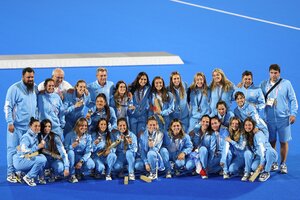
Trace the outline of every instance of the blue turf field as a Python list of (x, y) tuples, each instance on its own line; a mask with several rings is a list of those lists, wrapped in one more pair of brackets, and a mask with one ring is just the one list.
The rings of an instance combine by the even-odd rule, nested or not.
[[(291, 80), (299, 100), (300, 88), (299, 70), (300, 62), (300, 24), (299, 1), (267, 0), (263, 1), (253, 0), (238, 1), (184, 0), (186, 2), (285, 25), (281, 26), (248, 19), (202, 8), (178, 3), (168, 0), (88, 0), (42, 1), (30, 0), (26, 1), (4, 0), (0, 3), (0, 55), (34, 54), (84, 53), (147, 52), (164, 51), (179, 55), (185, 63), (184, 65), (170, 66), (146, 66), (108, 67), (110, 80), (114, 81), (123, 80), (128, 83), (132, 82), (138, 72), (145, 71), (149, 74), (151, 80), (155, 75), (161, 75), (168, 84), (170, 72), (177, 70), (182, 74), (183, 80), (190, 84), (195, 73), (200, 71), (205, 73), (210, 83), (213, 68), (222, 68), (230, 80), (236, 84), (240, 81), (242, 72), (247, 69), (254, 73), (254, 83), (258, 84), (268, 77), (268, 68), (271, 63), (278, 63), (282, 68), (282, 77)], [(272, 178), (265, 183), (242, 183), (236, 178), (225, 181), (218, 177), (214, 177), (204, 182), (198, 177), (186, 177), (169, 180), (164, 179), (148, 185), (139, 181), (124, 187), (119, 179), (111, 182), (89, 180), (74, 185), (64, 182), (31, 188), (25, 185), (14, 185), (6, 182), (6, 125), (3, 113), (0, 117), (0, 129), (3, 137), (0, 141), (0, 199), (56, 199), (81, 199), (85, 198), (122, 199), (206, 199), (299, 199), (300, 169), (300, 160), (299, 135), (300, 123), (298, 118), (292, 129), (293, 133), (288, 160), (289, 175), (272, 174)], [(73, 84), (79, 79), (84, 79), (88, 82), (94, 81), (96, 66), (82, 68), (66, 68), (65, 73), (65, 79)], [(7, 88), (21, 78), (21, 69), (11, 70), (0, 70), (2, 79), (0, 86), (0, 105), (3, 106)], [(52, 69), (36, 69), (36, 82), (38, 83), (50, 76)], [(287, 27), (292, 25), (295, 29)]]

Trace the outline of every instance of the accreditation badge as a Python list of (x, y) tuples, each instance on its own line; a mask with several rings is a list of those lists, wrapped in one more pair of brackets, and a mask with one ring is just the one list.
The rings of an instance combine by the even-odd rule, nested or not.
[(268, 98), (266, 102), (267, 107), (268, 106), (269, 106), (273, 107), (271, 106), (275, 105), (276, 101), (276, 99), (272, 98)]

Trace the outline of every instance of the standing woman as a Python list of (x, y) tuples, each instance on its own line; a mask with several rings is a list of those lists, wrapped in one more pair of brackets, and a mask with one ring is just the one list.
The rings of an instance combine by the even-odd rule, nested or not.
[(72, 130), (75, 124), (78, 119), (85, 116), (87, 109), (87, 107), (90, 101), (90, 95), (87, 89), (86, 83), (84, 80), (80, 80), (76, 82), (75, 89), (69, 89), (65, 95), (63, 102), (64, 103), (65, 111), (66, 124), (64, 130), (64, 134), (66, 134)]
[(184, 131), (187, 132), (187, 130), (189, 126), (189, 112), (187, 100), (187, 84), (183, 82), (182, 81), (180, 74), (177, 72), (172, 72), (170, 78), (170, 84), (168, 88), (168, 91), (172, 93), (174, 97), (174, 112), (170, 114), (170, 118), (171, 120), (176, 118), (180, 120), (182, 123)]
[(150, 116), (153, 115), (156, 117), (159, 124), (159, 129), (162, 131), (167, 131), (168, 128), (170, 123), (170, 114), (174, 112), (174, 98), (172, 94), (166, 89), (164, 81), (162, 77), (157, 76), (153, 79), (152, 84), (151, 93), (152, 91), (151, 98), (151, 107)]
[[(74, 130), (70, 132), (67, 134), (64, 142), (65, 148), (67, 151), (68, 156), (70, 163), (70, 174), (71, 176), (69, 180), (72, 183), (77, 183), (79, 178), (79, 180), (83, 178), (85, 172), (89, 173), (95, 167), (95, 163), (94, 162), (91, 158), (92, 149), (92, 145), (91, 141), (92, 141), (91, 135), (87, 133), (88, 129), (88, 123), (86, 119), (84, 118), (79, 118), (76, 123), (74, 127)], [(75, 170), (76, 172), (77, 178), (75, 175)]]
[(210, 104), (211, 112), (212, 110), (211, 116), (213, 116), (217, 114), (216, 105), (220, 100), (223, 100), (226, 104), (229, 110), (230, 110), (231, 104), (233, 98), (234, 86), (226, 77), (224, 73), (221, 69), (214, 69), (212, 74), (213, 78), (213, 79), (210, 85), (211, 93), (211, 100)]
[(265, 137), (263, 132), (255, 127), (257, 123), (251, 118), (249, 117), (244, 120), (244, 126), (245, 134), (247, 139), (248, 147), (249, 149), (245, 152), (244, 156), (245, 160), (245, 170), (243, 178), (242, 176), (242, 181), (247, 181), (250, 175), (250, 172), (258, 169), (261, 172), (258, 180), (263, 182), (267, 180), (270, 176), (271, 167), (273, 162), (277, 161), (278, 157), (276, 150), (274, 150), (266, 137)]
[(203, 115), (208, 115), (212, 112), (209, 106), (210, 96), (210, 91), (207, 85), (206, 77), (205, 77), (204, 73), (200, 72), (199, 72), (194, 75), (194, 79), (192, 84), (189, 88), (188, 93), (188, 97), (190, 106), (191, 114), (190, 118), (189, 125), (188, 133), (190, 133), (195, 127), (199, 122)]
[(229, 145), (229, 149), (224, 148), (222, 154), (221, 162), (221, 166), (223, 166), (223, 178), (226, 179), (230, 178), (230, 175), (238, 175), (244, 169), (245, 163), (244, 159), (244, 155), (246, 144), (247, 144), (245, 135), (243, 133), (242, 127), (242, 123), (240, 119), (236, 117), (232, 117), (230, 120), (229, 125), (229, 136), (225, 138), (226, 142), (228, 142), (230, 146)]
[(43, 93), (39, 93), (38, 97), (38, 101), (39, 119), (42, 120), (46, 119), (50, 119), (52, 123), (52, 128), (53, 132), (54, 132), (61, 137), (62, 141), (64, 140), (63, 129), (65, 125), (65, 112), (63, 103), (59, 95), (56, 93), (54, 91), (55, 84), (53, 79), (49, 78), (45, 80), (44, 84), (45, 92)]
[[(169, 142), (168, 141), (169, 160), (170, 161), (175, 163), (174, 168), (175, 166), (175, 174), (179, 173), (179, 170), (183, 169), (185, 167), (187, 158), (192, 151), (193, 149), (193, 145), (191, 141), (190, 136), (188, 135), (183, 131), (181, 122), (177, 119), (173, 119), (170, 125), (168, 138)], [(165, 164), (167, 172), (171, 170), (170, 163), (169, 162)]]
[[(96, 130), (92, 135), (92, 142), (93, 152), (92, 157), (95, 163), (95, 178), (100, 178), (100, 175), (105, 173), (105, 169), (106, 171), (106, 180), (108, 181), (112, 180), (111, 175), (111, 171), (116, 161), (117, 157), (115, 153), (116, 152), (116, 148), (115, 147), (111, 148), (112, 143), (111, 134), (109, 130), (108, 129), (108, 123), (105, 118), (101, 118), (98, 123), (97, 129)], [(105, 165), (107, 165), (107, 170), (105, 166)]]
[[(47, 161), (46, 157), (42, 154), (39, 154), (35, 156), (32, 157), (29, 155), (38, 151), (43, 148), (44, 148), (45, 142), (45, 141), (38, 142), (38, 137), (37, 139), (38, 134), (40, 131), (40, 122), (32, 117), (29, 124), (30, 127), (26, 133), (21, 137), (20, 142), (20, 148), (17, 148), (17, 152), (13, 157), (13, 166), (15, 167), (16, 171), (27, 172), (27, 173), (23, 178), (24, 181), (30, 186), (36, 186), (35, 180), (34, 180), (38, 175), (43, 178), (43, 170), (45, 166)], [(39, 180), (41, 184), (45, 184), (46, 183), (44, 179)]]
[(135, 158), (137, 151), (138, 148), (137, 139), (136, 135), (129, 131), (128, 128), (127, 122), (125, 118), (120, 118), (117, 123), (118, 127), (118, 131), (112, 134), (113, 142), (117, 142), (120, 144), (116, 146), (116, 150), (117, 160), (114, 166), (114, 171), (122, 173), (125, 164), (129, 164), (128, 165), (129, 180), (135, 180), (134, 169), (135, 162)]
[(142, 133), (145, 129), (149, 110), (149, 96), (151, 89), (151, 88), (148, 76), (145, 72), (140, 72), (137, 76), (136, 78), (130, 86), (130, 92), (133, 96), (133, 108), (132, 112), (129, 112), (129, 114), (130, 130), (136, 135), (138, 135)]
[(118, 129), (117, 128), (117, 120), (114, 109), (108, 105), (106, 97), (104, 93), (100, 93), (96, 98), (96, 105), (88, 113), (86, 117), (88, 119), (89, 125), (89, 132), (94, 132), (96, 129), (100, 118), (104, 118), (109, 122), (108, 127), (110, 131)]
[(48, 119), (44, 119), (41, 123), (41, 131), (39, 135), (38, 136), (39, 142), (45, 141), (45, 144), (44, 149), (48, 152), (43, 152), (47, 159), (47, 164), (46, 168), (52, 168), (54, 172), (51, 177), (51, 182), (55, 182), (55, 177), (58, 177), (62, 175), (65, 177), (69, 176), (69, 159), (60, 137), (53, 132), (51, 131), (52, 125), (51, 121)]
[(113, 96), (112, 101), (110, 104), (110, 106), (114, 108), (116, 115), (117, 119), (124, 118), (126, 118), (129, 123), (128, 114), (130, 112), (132, 112), (133, 108), (132, 94), (131, 93), (127, 91), (127, 86), (125, 82), (123, 81), (118, 81), (116, 85), (116, 90)]

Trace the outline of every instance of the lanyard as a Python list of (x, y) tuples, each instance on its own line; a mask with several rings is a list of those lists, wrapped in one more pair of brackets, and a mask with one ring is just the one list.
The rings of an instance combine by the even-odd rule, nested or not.
[(218, 100), (219, 102), (222, 98), (223, 92), (222, 86), (220, 86), (217, 88), (218, 92)]
[[(203, 93), (199, 90), (198, 89), (197, 94), (200, 94), (198, 95), (197, 96), (196, 100), (198, 111), (202, 110), (201, 109), (200, 110), (202, 101), (203, 95)], [(199, 98), (200, 95), (200, 100)]]

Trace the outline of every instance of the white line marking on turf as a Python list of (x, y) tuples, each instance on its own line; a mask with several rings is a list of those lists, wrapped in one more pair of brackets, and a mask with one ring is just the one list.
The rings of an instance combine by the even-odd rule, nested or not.
[(191, 6), (200, 8), (217, 12), (230, 15), (239, 17), (244, 18), (255, 21), (257, 21), (265, 23), (274, 25), (279, 26), (296, 30), (300, 31), (300, 28), (298, 27), (287, 25), (279, 23), (266, 20), (257, 18), (244, 15), (242, 15), (226, 11), (218, 9), (208, 7), (195, 4), (182, 1), (178, 0), (169, 0), (173, 2), (174, 2)]

